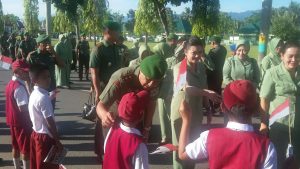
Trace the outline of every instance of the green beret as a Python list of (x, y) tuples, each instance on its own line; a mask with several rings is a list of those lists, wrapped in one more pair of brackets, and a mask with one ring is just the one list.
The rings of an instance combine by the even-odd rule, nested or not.
[(108, 29), (112, 31), (120, 32), (121, 31), (121, 27), (119, 23), (112, 21), (106, 21), (104, 24), (104, 29)]
[(172, 33), (168, 35), (167, 40), (177, 40), (178, 38), (178, 36), (176, 34)]
[(50, 42), (49, 36), (46, 35), (46, 34), (42, 34), (40, 35), (36, 38), (36, 42), (39, 43), (46, 42)]
[(163, 78), (166, 72), (167, 68), (167, 64), (164, 58), (158, 55), (151, 55), (142, 60), (140, 67), (140, 71), (148, 78), (154, 80), (159, 80)]
[(249, 41), (248, 41), (244, 39), (240, 40), (236, 43), (236, 50), (242, 45), (243, 45), (249, 48), (250, 50), (250, 45)]
[(211, 38), (211, 42), (214, 42), (221, 43), (221, 37), (218, 36), (214, 36)]

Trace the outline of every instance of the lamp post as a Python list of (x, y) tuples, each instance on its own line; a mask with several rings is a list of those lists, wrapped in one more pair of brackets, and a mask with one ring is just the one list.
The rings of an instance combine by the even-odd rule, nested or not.
[(46, 4), (46, 34), (51, 37), (51, 25), (52, 27), (51, 22), (51, 0), (43, 0)]

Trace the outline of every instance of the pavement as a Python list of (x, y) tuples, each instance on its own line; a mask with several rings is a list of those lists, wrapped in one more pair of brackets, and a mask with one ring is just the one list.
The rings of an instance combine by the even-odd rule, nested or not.
[[(83, 103), (87, 101), (88, 97), (88, 93), (90, 85), (90, 81), (79, 81), (77, 74), (78, 73), (72, 72), (71, 77), (71, 81), (73, 82), (72, 89), (59, 89), (60, 93), (58, 93), (55, 114), (56, 121), (63, 145), (69, 150), (66, 158), (63, 163), (66, 168), (71, 169), (100, 169), (101, 165), (97, 161), (94, 152), (94, 123), (85, 120), (80, 117)], [(0, 68), (0, 141), (0, 158), (3, 158), (3, 162), (0, 164), (0, 168), (5, 169), (12, 169), (13, 167), (11, 152), (11, 141), (9, 129), (5, 122), (5, 98), (4, 94), (5, 86), (11, 78), (12, 72)], [(149, 155), (150, 169), (172, 169), (172, 154), (166, 154), (162, 155)], [(149, 152), (153, 151), (158, 145), (160, 138), (159, 117), (157, 112), (156, 112), (153, 119), (153, 126), (151, 130), (148, 148)], [(211, 127), (219, 127), (223, 125), (223, 117), (213, 117), (213, 123)], [(207, 162), (196, 164), (196, 169), (203, 169), (208, 168)], [(209, 128), (205, 124), (204, 128)]]

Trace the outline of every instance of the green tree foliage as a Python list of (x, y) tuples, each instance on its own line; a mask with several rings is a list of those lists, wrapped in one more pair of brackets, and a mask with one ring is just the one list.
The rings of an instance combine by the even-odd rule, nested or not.
[(2, 34), (4, 30), (4, 26), (3, 23), (4, 25), (3, 21), (2, 16), (3, 18), (3, 9), (1, 0), (0, 1), (0, 33)]
[(13, 30), (17, 30), (17, 21), (21, 20), (19, 18), (19, 17), (13, 14), (6, 14), (8, 15), (4, 15), (2, 16), (3, 22), (4, 22), (6, 26), (11, 26)]
[(223, 12), (222, 11), (219, 15), (219, 18), (218, 29), (216, 33), (218, 34), (225, 35), (235, 34), (235, 33), (237, 29), (235, 29), (235, 21), (227, 14)]
[(81, 20), (83, 31), (91, 33), (95, 35), (101, 33), (102, 31), (103, 26), (103, 22), (107, 16), (107, 11), (106, 0), (87, 0), (85, 5), (83, 6), (82, 11), (82, 18)]
[(83, 6), (86, 1), (87, 0), (52, 0), (52, 2), (56, 8), (64, 12), (71, 21), (74, 22), (78, 21), (78, 16), (79, 16), (78, 12), (78, 8), (79, 6)]
[(174, 32), (176, 28), (175, 17), (172, 10), (170, 9), (172, 8), (166, 8), (167, 21), (168, 27), (170, 32)]
[(147, 37), (148, 34), (151, 35), (157, 34), (160, 30), (160, 21), (156, 14), (155, 15), (156, 11), (154, 7), (154, 4), (152, 3), (148, 0), (139, 0), (138, 7), (136, 11), (135, 12), (135, 21), (134, 32), (139, 35), (143, 35), (144, 33)]
[(121, 24), (123, 24), (124, 19), (124, 15), (118, 12), (109, 12), (109, 19), (110, 19)]
[(135, 20), (135, 11), (131, 9), (130, 9), (127, 14), (127, 18), (128, 18), (127, 22), (125, 22), (125, 28), (128, 33), (133, 34), (134, 30)]
[(300, 8), (300, 3), (292, 2), (291, 2), (288, 8), (284, 7), (277, 9), (274, 10), (272, 14), (272, 18), (271, 23), (272, 21), (271, 32), (272, 34), (286, 40), (289, 39), (299, 39), (300, 35), (300, 12), (299, 14)]
[(168, 35), (170, 31), (169, 28), (167, 12), (166, 6), (169, 0), (148, 0), (155, 6), (153, 6), (155, 11), (157, 12), (155, 14), (159, 17), (161, 22), (166, 35)]
[(36, 34), (39, 30), (39, 26), (38, 13), (39, 12), (38, 5), (38, 0), (23, 0), (24, 4), (24, 16), (25, 26), (25, 30), (32, 34)]
[(53, 31), (56, 32), (69, 32), (74, 30), (74, 23), (67, 17), (66, 12), (65, 12), (61, 10), (57, 9), (56, 12), (55, 16), (53, 18)]
[(180, 18), (183, 20), (190, 21), (188, 22), (192, 23), (192, 13), (190, 8), (188, 7), (186, 7), (184, 11), (180, 14)]
[(192, 30), (192, 34), (197, 36), (204, 37), (208, 35), (214, 35), (217, 30), (219, 18), (219, 11), (220, 5), (219, 0), (208, 0), (210, 1), (204, 0), (193, 0), (192, 11), (193, 16), (192, 19), (192, 26), (193, 26)]

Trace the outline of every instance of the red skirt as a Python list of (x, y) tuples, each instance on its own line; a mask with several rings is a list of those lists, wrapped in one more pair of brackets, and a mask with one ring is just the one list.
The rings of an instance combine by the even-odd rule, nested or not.
[(30, 146), (30, 169), (59, 169), (59, 165), (55, 164), (47, 163), (43, 162), (47, 155), (50, 149), (54, 144), (55, 146), (55, 140), (50, 137), (46, 134), (37, 133), (33, 131), (31, 135)]
[(32, 130), (31, 128), (25, 129), (27, 128), (17, 127), (11, 126), (10, 128), (12, 144), (13, 149), (18, 151), (22, 154), (29, 154), (30, 152), (30, 139)]

